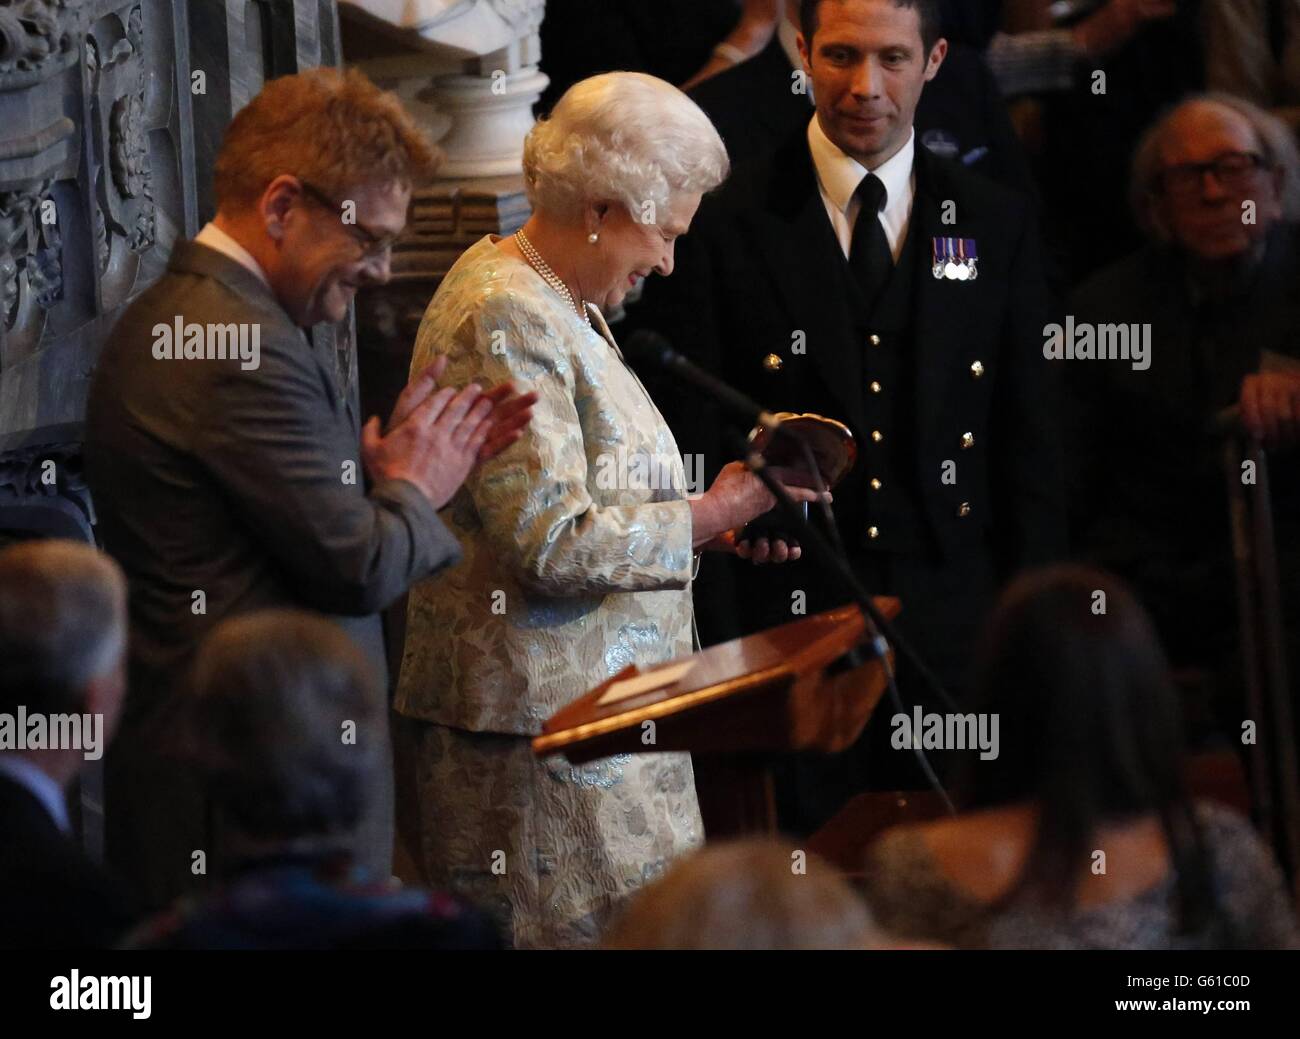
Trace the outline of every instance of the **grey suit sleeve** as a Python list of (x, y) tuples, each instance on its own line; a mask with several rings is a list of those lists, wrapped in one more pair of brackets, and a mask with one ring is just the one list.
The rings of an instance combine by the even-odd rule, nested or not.
[(460, 546), (415, 485), (399, 480), (381, 482), (366, 496), (359, 446), (349, 421), (336, 409), (323, 372), (304, 341), (275, 336), (262, 344), (259, 369), (248, 371), (227, 367), (211, 385), (197, 429), (194, 453), (224, 489), (251, 532), (284, 569), (287, 579), (305, 601), (325, 612), (361, 615), (377, 612), (398, 598), (411, 584), (461, 559)]

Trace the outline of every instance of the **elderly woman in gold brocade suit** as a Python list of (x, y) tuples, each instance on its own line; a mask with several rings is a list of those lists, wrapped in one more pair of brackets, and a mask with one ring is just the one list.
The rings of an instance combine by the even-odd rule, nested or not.
[[(476, 470), (444, 514), (466, 549), (463, 564), (412, 590), (396, 710), (406, 717), (408, 776), (418, 802), (418, 833), (405, 834), (430, 884), (455, 890), (496, 913), (516, 947), (561, 947), (593, 944), (617, 903), (703, 839), (690, 758), (683, 754), (621, 755), (579, 767), (533, 757), (529, 743), (547, 717), (628, 665), (650, 666), (692, 652), (692, 555), (728, 544), (726, 533), (769, 509), (773, 499), (737, 462), (725, 467), (707, 493), (687, 500), (678, 448), (660, 413), (622, 357), (603, 317), (641, 276), (671, 273), (674, 238), (686, 232), (702, 195), (723, 181), (729, 165), (723, 144), (702, 111), (676, 88), (646, 75), (613, 72), (576, 84), (527, 138), (523, 165), (533, 216), (513, 238), (484, 237), (458, 260), (427, 307), (411, 367), (418, 371), (441, 354), (449, 358), (444, 382), (492, 385), (510, 379), (541, 395), (522, 440)], [(770, 553), (777, 562), (798, 552), (779, 543)], [(645, 481), (630, 471), (637, 469), (673, 478)]]

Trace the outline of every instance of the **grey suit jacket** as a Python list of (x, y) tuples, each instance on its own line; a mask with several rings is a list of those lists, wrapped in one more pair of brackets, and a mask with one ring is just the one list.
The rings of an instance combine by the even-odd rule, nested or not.
[[(339, 394), (330, 359), (316, 352), (261, 280), (236, 262), (200, 244), (178, 243), (164, 276), (126, 310), (106, 345), (89, 391), (85, 448), (87, 472), (105, 545), (129, 575), (132, 628), (132, 693), (129, 714), (150, 709), (154, 697), (172, 690), (205, 632), (230, 615), (270, 606), (302, 607), (335, 616), (386, 676), (379, 611), (400, 596), (410, 584), (460, 560), (460, 547), (421, 492), (406, 481), (386, 481), (365, 492), (356, 415)], [(187, 324), (248, 323), (249, 343), (256, 325), (260, 354), (254, 369), (237, 359), (167, 358), (161, 324), (174, 330), (179, 316)]]

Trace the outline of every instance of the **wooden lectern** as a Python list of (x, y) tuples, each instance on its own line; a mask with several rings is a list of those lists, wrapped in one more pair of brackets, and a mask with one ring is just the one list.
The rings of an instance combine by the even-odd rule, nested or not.
[[(773, 753), (801, 751), (839, 752), (854, 744), (887, 688), (883, 667), (864, 646), (866, 624), (857, 606), (846, 606), (716, 646), (643, 672), (632, 665), (552, 716), (532, 743), (538, 757), (559, 753), (575, 764), (620, 753), (687, 751), (693, 754), (698, 795), (709, 838), (777, 831), (770, 763)], [(874, 601), (885, 618), (892, 619), (901, 610), (898, 599), (882, 598)], [(864, 663), (855, 667), (846, 660), (846, 653), (861, 645)]]

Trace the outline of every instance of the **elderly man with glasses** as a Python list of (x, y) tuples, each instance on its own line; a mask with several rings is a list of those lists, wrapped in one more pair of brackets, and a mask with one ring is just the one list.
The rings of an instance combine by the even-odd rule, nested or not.
[[(87, 407), (86, 460), (103, 540), (130, 578), (131, 684), (119, 743), (107, 764), (106, 831), (109, 858), (157, 906), (198, 885), (220, 865), (204, 792), (168, 760), (172, 707), (183, 697), (186, 670), (203, 636), (225, 618), (268, 606), (306, 609), (335, 618), (384, 675), (380, 612), (414, 583), (460, 560), (460, 544), (437, 516), (473, 468), (517, 439), (535, 397), (515, 394), (511, 386), (439, 388), (437, 364), (415, 375), (385, 428), (376, 416), (361, 426), (352, 394), (339, 385), (333, 352), (304, 333), (316, 323), (342, 321), (359, 285), (387, 281), (391, 243), (404, 227), (412, 187), (432, 174), (438, 155), (391, 94), (384, 94), (357, 72), (320, 69), (274, 80), (234, 118), (215, 165), (216, 216), (193, 240), (176, 245), (162, 278), (130, 305), (109, 338), (93, 380)], [(386, 773), (356, 837), (358, 858), (387, 879), (391, 853), (391, 776)]]
[[(1219, 730), (1239, 741), (1243, 719), (1234, 583), (1222, 447), (1212, 429), (1216, 415), (1236, 407), (1244, 430), (1278, 455), (1270, 469), (1283, 590), (1300, 588), (1300, 485), (1294, 478), (1293, 448), (1300, 433), (1300, 268), (1300, 161), (1288, 128), (1250, 103), (1224, 95), (1203, 95), (1180, 104), (1149, 130), (1135, 154), (1130, 198), (1149, 245), (1095, 276), (1074, 294), (1069, 310), (1077, 328), (1090, 326), (1098, 337), (1118, 326), (1150, 343), (1145, 368), (1123, 360), (1067, 360), (1064, 365), (1072, 413), (1070, 438), (1072, 535), (1078, 551), (1134, 583), (1156, 621), (1176, 669), (1199, 694), (1189, 706), (1200, 709), (1203, 735)], [(1283, 604), (1293, 640), (1299, 604)]]

